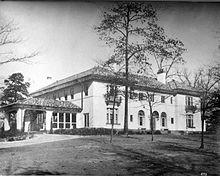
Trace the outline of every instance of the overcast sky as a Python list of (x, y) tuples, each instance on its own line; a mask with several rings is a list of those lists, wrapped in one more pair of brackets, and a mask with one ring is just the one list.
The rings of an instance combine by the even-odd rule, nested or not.
[[(13, 63), (0, 66), (0, 82), (11, 74), (20, 71), (31, 84), (29, 91), (31, 92), (40, 88), (46, 85), (51, 81), (55, 81), (88, 69), (96, 65), (96, 60), (105, 59), (111, 55), (110, 51), (104, 43), (100, 41), (93, 28), (96, 25), (100, 23), (102, 12), (111, 5), (110, 3), (90, 2), (6, 2), (0, 2), (0, 17), (8, 20), (12, 20), (19, 25), (19, 35), (25, 40), (16, 48), (18, 55), (35, 50), (39, 51), (39, 55), (34, 60), (34, 64)], [(159, 6), (158, 14), (159, 22), (169, 36), (180, 39), (185, 45), (187, 51), (184, 55), (184, 58), (187, 62), (187, 67), (194, 69), (200, 66), (211, 63), (218, 59), (217, 54), (218, 45), (219, 41), (216, 37), (216, 31), (220, 29), (220, 4), (212, 3), (172, 3), (154, 4), (157, 9)], [(52, 80), (47, 80), (48, 76), (52, 77)]]

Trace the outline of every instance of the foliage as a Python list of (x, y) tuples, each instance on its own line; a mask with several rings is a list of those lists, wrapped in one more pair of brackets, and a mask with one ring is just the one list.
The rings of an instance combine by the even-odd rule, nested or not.
[[(138, 61), (144, 67), (149, 64), (146, 52), (148, 50), (148, 46), (146, 44), (154, 28), (159, 28), (156, 23), (157, 19), (155, 9), (149, 4), (142, 2), (119, 2), (115, 3), (114, 7), (107, 12), (104, 12), (103, 16), (103, 20), (101, 21), (100, 25), (95, 27), (95, 29), (99, 35), (101, 40), (105, 41), (109, 46), (114, 47), (114, 53), (109, 60), (107, 64), (114, 64), (119, 65), (124, 69), (125, 75), (125, 80), (128, 81), (129, 67), (129, 61), (132, 60), (137, 63)], [(129, 86), (125, 85), (125, 106), (124, 129), (127, 134), (128, 132), (128, 87)]]
[[(77, 135), (110, 135), (111, 133), (111, 129), (101, 128), (76, 128), (72, 129), (58, 129), (53, 131), (54, 134), (62, 134)], [(116, 130), (114, 130), (114, 135), (116, 132)]]
[(201, 68), (193, 74), (189, 72), (186, 70), (180, 74), (178, 75), (181, 81), (191, 87), (197, 88), (200, 92), (200, 100), (201, 101), (197, 102), (200, 106), (201, 118), (202, 125), (201, 142), (201, 148), (204, 148), (203, 136), (204, 132), (204, 123), (206, 119), (210, 117), (210, 113), (215, 109), (217, 104), (213, 103), (215, 98), (217, 98), (214, 94), (216, 93), (215, 92), (219, 90), (220, 80), (220, 63), (217, 63), (217, 64), (213, 66), (209, 66), (206, 68)]
[(30, 85), (30, 83), (28, 82), (24, 82), (24, 76), (20, 73), (14, 73), (6, 80), (5, 81), (5, 85), (8, 86), (4, 89), (3, 93), (3, 97), (1, 99), (7, 103), (12, 103), (18, 101), (16, 100), (21, 100), (28, 96), (29, 94), (27, 89)]
[(214, 92), (213, 93), (211, 99), (211, 103), (213, 104), (213, 108), (214, 107), (209, 116), (206, 117), (207, 131), (214, 132), (218, 132), (218, 131), (220, 128), (220, 91), (219, 89)]

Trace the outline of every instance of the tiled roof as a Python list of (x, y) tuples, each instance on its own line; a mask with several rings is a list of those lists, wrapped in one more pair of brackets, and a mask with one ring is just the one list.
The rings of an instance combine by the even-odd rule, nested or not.
[(199, 90), (193, 87), (191, 87), (183, 83), (181, 83), (175, 80), (173, 80), (167, 83), (170, 87), (171, 89), (178, 90), (187, 91), (199, 93)]
[[(94, 68), (88, 70), (63, 79), (55, 82), (32, 93), (30, 94), (33, 95), (38, 94), (42, 91), (46, 92), (44, 91), (50, 92), (52, 88), (60, 86), (64, 84), (65, 83), (70, 83), (77, 80), (84, 78), (99, 80), (106, 82), (111, 82), (114, 76), (114, 74), (106, 69), (99, 67), (92, 67)], [(154, 78), (143, 76), (135, 75), (131, 74), (133, 75), (129, 75), (129, 80), (136, 84), (134, 86), (145, 89), (153, 90), (157, 92), (161, 92), (174, 93), (173, 89), (177, 90), (177, 89), (181, 90), (198, 91), (196, 90), (188, 87), (182, 84), (178, 83), (178, 86), (172, 82), (168, 84), (164, 84), (158, 81)], [(119, 81), (123, 82), (124, 78), (123, 73), (122, 73)]]
[(27, 98), (29, 99), (20, 100), (16, 102), (2, 107), (3, 108), (8, 106), (19, 105), (36, 106), (51, 108), (59, 108), (68, 110), (69, 109), (74, 110), (78, 112), (81, 112), (81, 108), (74, 104), (68, 101), (63, 101), (51, 99), (41, 98)]

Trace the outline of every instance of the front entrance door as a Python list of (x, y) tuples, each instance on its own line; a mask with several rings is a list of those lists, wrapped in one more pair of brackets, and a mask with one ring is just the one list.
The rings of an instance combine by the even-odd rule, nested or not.
[(39, 130), (41, 131), (42, 130), (46, 130), (46, 113), (45, 112), (41, 112), (37, 114), (37, 125)]

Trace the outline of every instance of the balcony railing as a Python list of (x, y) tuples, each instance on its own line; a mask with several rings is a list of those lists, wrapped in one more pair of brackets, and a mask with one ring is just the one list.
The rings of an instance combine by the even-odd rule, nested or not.
[(186, 105), (185, 108), (186, 113), (191, 112), (191, 113), (195, 113), (197, 109), (197, 106), (191, 105)]
[[(107, 105), (113, 105), (114, 101), (114, 96), (110, 95), (105, 95), (105, 101)], [(117, 96), (116, 98), (115, 96), (115, 105), (120, 106), (121, 102), (122, 102), (122, 98)]]

